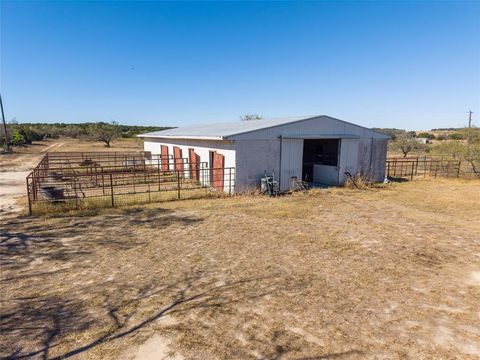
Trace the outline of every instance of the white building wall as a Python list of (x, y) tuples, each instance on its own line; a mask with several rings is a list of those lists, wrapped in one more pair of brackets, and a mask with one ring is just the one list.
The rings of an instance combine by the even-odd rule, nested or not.
[(241, 140), (235, 141), (236, 157), (236, 192), (242, 192), (252, 190), (259, 187), (260, 179), (264, 176), (265, 172), (270, 175), (275, 171), (275, 177), (278, 182), (280, 167), (280, 139), (273, 140)]
[[(153, 154), (160, 154), (161, 145), (167, 145), (169, 155), (173, 155), (173, 147), (178, 146), (182, 151), (182, 158), (189, 158), (189, 148), (193, 148), (196, 153), (200, 156), (200, 163), (206, 162), (209, 169), (211, 167), (210, 160), (210, 151), (216, 151), (224, 156), (225, 163), (224, 164), (225, 168), (235, 168), (236, 166), (236, 157), (234, 143), (231, 141), (196, 140), (170, 139), (152, 138), (144, 138), (144, 150), (149, 151)], [(229, 192), (228, 184), (229, 170), (225, 169), (225, 191)], [(232, 178), (235, 178), (235, 169), (232, 172)], [(173, 170), (174, 166), (172, 162), (169, 169)], [(209, 174), (206, 171), (204, 175), (208, 177)], [(236, 183), (236, 179), (233, 179), (232, 184)], [(185, 169), (188, 169), (188, 165), (185, 165)], [(207, 177), (206, 181), (210, 181)]]

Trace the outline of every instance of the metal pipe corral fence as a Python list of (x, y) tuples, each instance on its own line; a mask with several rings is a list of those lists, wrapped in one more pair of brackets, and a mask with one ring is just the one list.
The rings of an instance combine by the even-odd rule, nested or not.
[(455, 159), (435, 158), (424, 156), (419, 157), (386, 158), (386, 176), (390, 179), (407, 179), (412, 180), (416, 177), (425, 177), (429, 176), (435, 178), (439, 177), (458, 178), (480, 178), (480, 174), (475, 172), (475, 171), (470, 162)]
[(26, 179), (29, 215), (78, 209), (87, 209), (154, 202), (195, 197), (228, 195), (234, 193), (235, 181), (235, 167), (211, 168), (204, 162), (192, 164), (188, 158), (176, 158), (146, 153), (130, 152), (132, 153), (46, 153)]

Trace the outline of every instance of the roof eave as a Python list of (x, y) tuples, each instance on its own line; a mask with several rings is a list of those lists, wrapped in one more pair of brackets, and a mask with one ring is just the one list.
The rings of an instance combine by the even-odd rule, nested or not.
[(191, 135), (193, 136), (185, 135), (165, 135), (153, 134), (145, 133), (147, 134), (143, 134), (137, 135), (137, 137), (142, 138), (146, 138), (167, 139), (176, 139), (197, 140), (217, 140), (215, 141), (224, 140), (228, 140), (228, 138), (223, 136), (207, 136)]

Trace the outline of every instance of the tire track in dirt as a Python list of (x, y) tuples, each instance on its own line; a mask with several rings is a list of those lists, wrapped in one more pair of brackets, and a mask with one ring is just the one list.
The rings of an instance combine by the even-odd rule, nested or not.
[(0, 218), (16, 213), (22, 210), (22, 206), (18, 205), (18, 199), (26, 195), (26, 178), (34, 166), (38, 163), (45, 153), (54, 151), (65, 145), (65, 142), (56, 142), (49, 145), (37, 153), (33, 154), (20, 154), (13, 157), (14, 166), (2, 165), (0, 162)]

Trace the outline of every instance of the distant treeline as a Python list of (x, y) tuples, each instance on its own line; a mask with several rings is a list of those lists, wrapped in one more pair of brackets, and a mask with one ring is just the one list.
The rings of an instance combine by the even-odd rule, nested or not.
[[(127, 125), (123, 125), (115, 123), (98, 122), (96, 123), (79, 123), (75, 124), (57, 123), (45, 124), (47, 123), (12, 123), (8, 124), (8, 130), (10, 142), (13, 145), (31, 144), (34, 141), (42, 140), (48, 138), (58, 138), (62, 136), (74, 138), (91, 138), (96, 136), (99, 128), (112, 128), (117, 135), (116, 137), (128, 138), (132, 138), (141, 133), (165, 130), (172, 127), (147, 126)], [(5, 138), (2, 131), (0, 137), (0, 144), (5, 143)]]
[(457, 131), (463, 129), (461, 128), (433, 128), (435, 129), (431, 129), (431, 131)]
[(373, 130), (378, 131), (387, 135), (391, 137), (391, 140), (395, 140), (400, 137), (424, 138), (432, 140), (434, 139), (439, 140), (465, 140), (466, 138), (461, 128), (437, 129), (433, 129), (430, 131), (453, 131), (449, 134), (442, 134), (436, 135), (431, 132), (421, 132), (417, 134), (415, 131), (408, 131), (400, 129), (392, 128), (373, 128)]
[(391, 137), (392, 140), (394, 140), (399, 136), (409, 135), (413, 137), (417, 136), (416, 135), (415, 131), (408, 131), (400, 129), (392, 128), (373, 128), (373, 130), (380, 132), (387, 135)]

